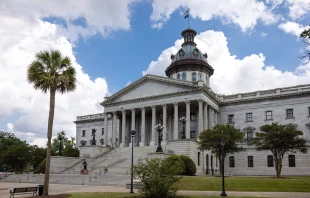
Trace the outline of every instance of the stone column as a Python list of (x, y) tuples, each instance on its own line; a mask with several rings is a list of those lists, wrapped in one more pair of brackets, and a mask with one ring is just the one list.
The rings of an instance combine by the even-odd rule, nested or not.
[(186, 118), (188, 118), (188, 121), (186, 123), (186, 131), (185, 129), (186, 133), (186, 139), (190, 139), (190, 101), (186, 101)]
[(122, 148), (126, 146), (125, 140), (126, 138), (126, 110), (122, 110), (122, 141), (120, 145), (121, 147)]
[(173, 103), (174, 105), (174, 138), (175, 140), (178, 139), (179, 132), (178, 127), (179, 122), (178, 113), (178, 103)]
[(212, 106), (209, 106), (209, 124), (208, 122), (209, 126), (209, 129), (212, 129), (213, 127), (213, 110)]
[(112, 147), (115, 148), (116, 148), (116, 112), (113, 112), (113, 116), (112, 131)]
[(199, 112), (199, 126), (198, 128), (199, 130), (197, 134), (197, 140), (201, 132), (203, 132), (203, 100), (198, 100)]
[(166, 145), (167, 135), (166, 137), (167, 131), (167, 105), (166, 104), (162, 105), (163, 107), (163, 123), (164, 127), (162, 132), (162, 136), (163, 142), (162, 140), (161, 145)]
[(204, 131), (208, 129), (208, 105), (206, 102), (204, 105), (204, 119), (203, 117), (204, 121), (204, 128), (203, 129)]
[(108, 113), (106, 112), (104, 112), (104, 147), (107, 147), (108, 139)]
[(150, 146), (155, 146), (155, 123), (156, 119), (155, 121), (156, 117), (156, 106), (152, 106), (152, 123), (151, 130), (152, 134), (151, 135), (151, 139)]
[[(131, 119), (131, 131), (134, 130), (135, 130), (135, 109), (131, 109), (132, 114)], [(137, 142), (135, 141), (136, 139), (137, 134), (138, 135), (137, 132), (134, 138), (133, 137), (133, 142), (130, 142), (130, 145), (129, 144), (130, 148), (132, 145), (131, 144)], [(131, 135), (130, 136), (131, 141), (132, 140)]]
[(146, 146), (145, 135), (145, 107), (142, 107), (141, 110), (141, 120), (142, 118), (141, 123), (141, 140), (139, 144), (139, 146)]

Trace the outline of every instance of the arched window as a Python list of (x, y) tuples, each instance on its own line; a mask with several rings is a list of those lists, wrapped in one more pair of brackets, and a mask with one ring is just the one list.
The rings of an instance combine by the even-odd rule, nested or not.
[(177, 75), (177, 79), (180, 79), (180, 74), (178, 73)]
[(192, 74), (192, 81), (196, 81), (196, 73), (194, 71)]
[(182, 74), (182, 80), (186, 80), (186, 73), (184, 71)]
[(196, 80), (201, 80), (201, 73), (198, 73), (198, 79)]
[(189, 33), (187, 36), (187, 41), (190, 42), (191, 42), (191, 37)]
[(234, 166), (235, 168), (235, 161), (234, 156), (230, 156), (229, 159), (229, 167), (233, 168)]

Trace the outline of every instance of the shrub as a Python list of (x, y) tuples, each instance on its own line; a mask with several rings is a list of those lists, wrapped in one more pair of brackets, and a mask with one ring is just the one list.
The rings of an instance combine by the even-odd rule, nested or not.
[(174, 155), (172, 155), (170, 156), (162, 162), (163, 173), (168, 174), (181, 175), (185, 170), (185, 166), (183, 162), (180, 157), (181, 156)]
[(181, 174), (184, 175), (195, 175), (196, 173), (196, 166), (192, 159), (190, 157), (183, 155), (180, 156), (180, 157), (183, 162), (185, 166), (185, 171)]
[(146, 159), (145, 161), (139, 160), (138, 164), (133, 167), (133, 171), (134, 177), (140, 179), (142, 184), (142, 188), (139, 192), (145, 197), (154, 197), (167, 198), (176, 196), (177, 188), (174, 184), (178, 182), (181, 178), (172, 173), (166, 172), (170, 169), (164, 169), (162, 166), (164, 162), (160, 159)]

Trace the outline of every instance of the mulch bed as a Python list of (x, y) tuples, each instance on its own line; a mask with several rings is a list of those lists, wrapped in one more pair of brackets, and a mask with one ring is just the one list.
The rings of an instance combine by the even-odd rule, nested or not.
[[(60, 195), (52, 195), (44, 196), (40, 196), (40, 198), (67, 198), (71, 196), (66, 194), (62, 194)], [(32, 197), (27, 197), (30, 198), (34, 198)]]

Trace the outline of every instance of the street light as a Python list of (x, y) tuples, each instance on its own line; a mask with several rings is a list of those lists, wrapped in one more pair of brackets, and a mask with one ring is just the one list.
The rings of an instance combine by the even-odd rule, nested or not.
[(181, 139), (186, 139), (185, 132), (185, 124), (188, 120), (188, 118), (183, 117), (181, 118), (180, 119), (181, 123), (182, 121), (183, 127), (183, 133)]
[(133, 188), (133, 139), (135, 136), (136, 132), (137, 131), (133, 130), (129, 133), (131, 133), (131, 138), (132, 150), (132, 154), (131, 169), (131, 188), (130, 193), (134, 193)]
[(225, 144), (223, 134), (223, 130), (222, 133), (221, 143), (222, 151), (222, 194), (221, 192), (220, 196), (227, 196), (226, 192), (225, 191), (224, 173), (224, 146)]
[(162, 137), (162, 133), (161, 133), (164, 128), (164, 125), (159, 124), (155, 126), (155, 128), (158, 132), (158, 146), (156, 152), (163, 152), (161, 145)]

